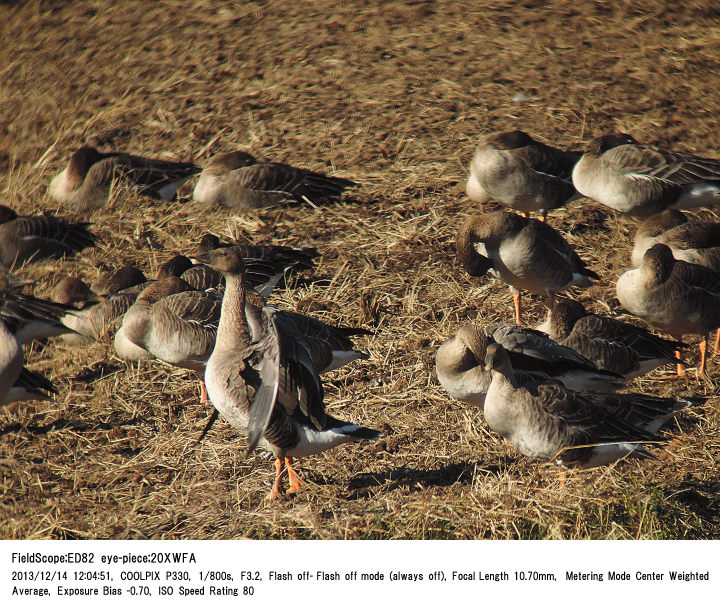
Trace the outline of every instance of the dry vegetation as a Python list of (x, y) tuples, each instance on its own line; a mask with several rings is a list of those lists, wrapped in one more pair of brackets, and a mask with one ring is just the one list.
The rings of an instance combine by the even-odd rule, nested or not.
[[(138, 263), (150, 274), (173, 253), (192, 251), (197, 237), (207, 231), (287, 244), (315, 244), (323, 254), (316, 270), (274, 297), (276, 304), (344, 324), (361, 324), (377, 333), (359, 344), (373, 357), (327, 377), (326, 403), (331, 413), (387, 432), (379, 444), (345, 446), (299, 462), (306, 487), (297, 497), (264, 504), (272, 478), (272, 464), (257, 454), (245, 457), (242, 437), (220, 421), (200, 447), (193, 444), (207, 416), (191, 374), (154, 365), (129, 369), (115, 357), (110, 338), (84, 350), (51, 341), (27, 354), (31, 367), (52, 377), (60, 392), (56, 402), (14, 404), (0, 413), (0, 535), (5, 538), (716, 538), (720, 536), (718, 399), (685, 413), (670, 428), (658, 461), (631, 460), (589, 472), (571, 472), (561, 487), (556, 466), (527, 461), (486, 428), (479, 413), (449, 398), (435, 380), (433, 360), (436, 347), (463, 321), (511, 320), (511, 293), (497, 280), (473, 281), (457, 267), (453, 252), (454, 231), (476, 207), (462, 194), (467, 165), (480, 134), (520, 127), (548, 142), (578, 147), (604, 130), (626, 130), (642, 140), (719, 157), (720, 13), (704, 1), (669, 9), (659, 0), (644, 3), (572, 1), (422, 2), (209, 2), (122, 2), (32, 2), (0, 5), (0, 189), (4, 202), (26, 213), (69, 213), (47, 198), (46, 186), (76, 146), (126, 132), (108, 145), (135, 152), (203, 163), (214, 153), (244, 147), (264, 157), (350, 177), (363, 186), (338, 204), (270, 210), (240, 216), (192, 203), (187, 189), (178, 203), (160, 203), (126, 194), (89, 218), (103, 243), (69, 261), (30, 264), (21, 274), (38, 280), (36, 294), (47, 295), (61, 272), (92, 279), (100, 266)], [(550, 217), (604, 279), (581, 298), (596, 311), (609, 312), (614, 307), (614, 280), (627, 267), (634, 224), (582, 199)], [(709, 381), (636, 382), (633, 389), (664, 395), (718, 395), (716, 362), (711, 362)], [(528, 298), (532, 322), (543, 313), (539, 300)]]

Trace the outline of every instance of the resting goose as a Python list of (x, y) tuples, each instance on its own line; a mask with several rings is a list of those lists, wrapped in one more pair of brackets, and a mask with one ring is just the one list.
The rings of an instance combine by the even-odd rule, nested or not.
[(561, 150), (537, 141), (525, 132), (517, 130), (492, 134), (477, 147), (472, 160), (465, 193), (472, 199), (481, 202), (493, 200), (524, 213), (527, 218), (531, 212), (541, 212), (545, 222), (548, 211), (562, 206), (578, 196), (571, 180), (572, 168), (582, 154)]
[(616, 133), (597, 138), (590, 143), (585, 153), (575, 166), (572, 175), (572, 180), (578, 192), (618, 211), (640, 218), (645, 218), (669, 208), (682, 209), (710, 206), (720, 204), (720, 160), (705, 158), (685, 153), (678, 153), (659, 147), (641, 144), (628, 134)]
[(663, 339), (640, 327), (606, 317), (587, 313), (582, 304), (569, 299), (560, 301), (556, 304), (549, 319), (537, 329), (546, 332), (553, 340), (574, 350), (590, 360), (600, 368), (620, 374), (628, 380), (644, 375), (660, 366), (672, 363), (682, 366), (678, 351), (685, 343)]
[(116, 183), (131, 187), (144, 195), (169, 201), (175, 198), (178, 188), (191, 177), (200, 172), (200, 168), (192, 163), (167, 161), (131, 155), (119, 152), (111, 152), (103, 153), (90, 146), (84, 146), (72, 154), (65, 169), (52, 180), (48, 190), (49, 194), (56, 200), (69, 203), (72, 209), (79, 212), (89, 211), (105, 206)]
[(511, 286), (514, 294), (516, 324), (521, 324), (520, 290), (524, 289), (534, 293), (547, 295), (546, 307), (551, 311), (554, 304), (554, 294), (574, 286), (587, 287), (591, 285), (590, 278), (599, 279), (598, 275), (589, 269), (559, 232), (541, 221), (526, 218), (510, 212), (500, 211), (470, 217), (460, 229), (456, 242), (458, 257), (468, 273), (473, 276), (481, 276), (491, 264), (494, 273)]
[(61, 321), (64, 316), (72, 313), (72, 308), (61, 304), (38, 298), (21, 292), (11, 285), (11, 279), (5, 270), (0, 266), (0, 319), (13, 334), (19, 344), (27, 344), (36, 339), (43, 339), (74, 331)]
[(0, 263), (8, 267), (20, 266), (28, 262), (51, 258), (62, 258), (73, 254), (87, 247), (93, 247), (96, 243), (96, 237), (87, 230), (88, 223), (72, 223), (50, 215), (32, 216), (18, 216), (14, 210), (0, 204)]
[[(671, 249), (666, 245), (657, 243), (645, 252), (641, 266), (625, 272), (617, 281), (616, 293), (623, 307), (656, 328), (680, 340), (684, 334), (700, 334), (703, 338), (700, 344), (701, 360), (698, 375), (705, 372), (707, 337), (709, 331), (720, 327), (720, 274), (701, 266), (674, 259)], [(682, 369), (677, 374), (682, 376)]]
[(251, 154), (241, 151), (216, 154), (203, 170), (194, 190), (194, 199), (208, 204), (240, 209), (255, 209), (289, 201), (317, 203), (326, 199), (339, 197), (344, 190), (356, 184), (344, 178), (334, 177), (280, 163), (258, 161)]
[(297, 327), (286, 317), (280, 315), (271, 307), (262, 308), (262, 336), (253, 337), (246, 315), (246, 287), (242, 255), (237, 247), (216, 249), (200, 258), (225, 276), (226, 283), (216, 344), (207, 366), (205, 376), (209, 397), (214, 406), (233, 426), (247, 434), (249, 452), (258, 446), (272, 452), (276, 459), (276, 476), (269, 499), (278, 496), (284, 458), (290, 480), (289, 493), (299, 490), (300, 482), (292, 467), (292, 458), (315, 454), (346, 442), (377, 439), (381, 436), (377, 431), (336, 419), (325, 412), (322, 385), (306, 343)]
[(463, 402), (483, 407), (488, 388), (491, 380), (489, 372), (485, 368), (485, 360), (488, 347), (492, 344), (501, 344), (506, 348), (519, 382), (523, 384), (531, 382), (545, 382), (551, 379), (558, 381), (570, 389), (594, 391), (614, 391), (624, 385), (624, 379), (618, 374), (601, 370), (593, 363), (569, 348), (559, 345), (541, 332), (509, 324), (496, 324), (482, 328), (469, 323), (460, 327), (454, 336), (442, 343), (436, 354), (436, 371), (439, 381), (450, 395)]
[(486, 397), (484, 415), (488, 426), (508, 440), (521, 454), (535, 459), (554, 460), (559, 464), (589, 468), (605, 465), (632, 454), (647, 454), (642, 443), (652, 441), (659, 428), (680, 410), (690, 405), (689, 401), (632, 394), (609, 394), (582, 392), (574, 392), (556, 384), (519, 385), (506, 351), (499, 345), (490, 345), (487, 350), (486, 367), (492, 378)]
[[(106, 334), (116, 320), (123, 316), (136, 300), (136, 294), (130, 293), (115, 293), (102, 295), (101, 302), (97, 302), (98, 296), (81, 280), (75, 277), (64, 277), (55, 287), (53, 291), (53, 299), (60, 304), (72, 306), (74, 310), (61, 318), (62, 323), (74, 331), (60, 336), (64, 341), (72, 345), (80, 345), (92, 343)], [(128, 285), (117, 283), (118, 290), (133, 287), (134, 284)]]

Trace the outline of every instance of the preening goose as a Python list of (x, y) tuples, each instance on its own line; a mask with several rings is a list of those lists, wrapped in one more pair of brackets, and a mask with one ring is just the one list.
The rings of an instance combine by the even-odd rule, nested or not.
[(545, 223), (534, 219), (527, 219), (511, 212), (499, 211), (470, 217), (461, 227), (456, 242), (458, 257), (466, 271), (473, 276), (481, 276), (491, 264), (494, 273), (510, 285), (514, 294), (516, 323), (521, 324), (520, 290), (524, 289), (534, 293), (547, 296), (546, 307), (551, 311), (554, 303), (554, 294), (574, 286), (587, 287), (591, 285), (590, 278), (599, 279), (598, 275), (588, 268), (560, 233)]
[(440, 382), (450, 395), (464, 402), (483, 407), (488, 388), (491, 380), (490, 374), (485, 368), (487, 348), (492, 344), (500, 344), (506, 349), (519, 383), (543, 382), (553, 379), (574, 390), (585, 390), (614, 391), (624, 385), (624, 380), (620, 375), (598, 369), (596, 365), (571, 349), (558, 344), (543, 333), (511, 324), (496, 324), (482, 328), (469, 323), (460, 327), (456, 334), (441, 345), (436, 354), (436, 373)]
[(680, 340), (684, 334), (700, 334), (703, 338), (700, 344), (701, 360), (698, 375), (705, 373), (707, 337), (709, 331), (720, 327), (720, 274), (701, 266), (674, 259), (671, 248), (659, 242), (645, 252), (641, 266), (625, 272), (617, 281), (616, 290), (617, 296), (624, 308), (653, 326)]
[(685, 345), (680, 342), (663, 339), (640, 327), (607, 317), (587, 313), (582, 304), (569, 299), (559, 301), (555, 306), (549, 319), (537, 328), (546, 332), (555, 341), (572, 349), (589, 359), (600, 368), (618, 373), (628, 379), (644, 375), (660, 366), (671, 363), (682, 365), (678, 352)]
[(487, 350), (486, 365), (491, 374), (492, 380), (486, 397), (484, 415), (488, 426), (508, 440), (521, 454), (535, 459), (554, 460), (560, 464), (584, 467), (593, 467), (605, 465), (634, 453), (645, 454), (643, 442), (651, 441), (661, 426), (680, 410), (690, 405), (690, 401), (633, 394), (608, 394), (584, 392), (574, 392), (555, 384), (543, 384), (519, 386), (506, 351), (499, 345), (491, 345)]
[(641, 144), (628, 134), (616, 133), (594, 139), (573, 169), (572, 180), (578, 192), (618, 211), (640, 218), (645, 218), (669, 208), (680, 209), (710, 206), (720, 204), (720, 161), (685, 153), (678, 153), (659, 147)]
[(251, 154), (241, 151), (216, 154), (203, 170), (194, 191), (194, 199), (208, 204), (240, 209), (255, 209), (289, 201), (317, 203), (326, 199), (339, 197), (344, 190), (356, 184), (346, 178), (330, 177), (323, 174), (281, 163), (257, 161)]
[(72, 223), (50, 215), (32, 216), (19, 216), (10, 208), (0, 204), (0, 263), (8, 267), (18, 266), (47, 258), (60, 258), (72, 255), (81, 250), (95, 245), (96, 237), (87, 230), (88, 223)]
[(259, 446), (273, 453), (276, 458), (276, 476), (269, 499), (278, 495), (284, 459), (290, 479), (290, 493), (298, 490), (300, 482), (292, 467), (291, 459), (320, 452), (346, 442), (377, 439), (380, 435), (377, 431), (336, 419), (325, 412), (322, 385), (305, 340), (295, 325), (286, 317), (277, 314), (272, 307), (262, 308), (262, 336), (252, 334), (246, 315), (246, 286), (241, 252), (235, 247), (217, 249), (199, 258), (225, 276), (226, 284), (217, 339), (205, 375), (210, 400), (220, 413), (235, 427), (248, 435), (248, 452)]
[(90, 146), (84, 146), (72, 154), (65, 169), (51, 181), (48, 192), (56, 200), (69, 203), (72, 209), (79, 212), (91, 211), (105, 206), (111, 195), (111, 190), (117, 185), (129, 187), (144, 195), (159, 199), (173, 200), (179, 187), (192, 176), (200, 172), (200, 168), (193, 163), (167, 161), (131, 155), (120, 152), (109, 152), (103, 153)]
[(545, 222), (548, 211), (560, 207), (578, 196), (571, 179), (572, 169), (582, 153), (566, 151), (538, 142), (525, 132), (518, 130), (492, 134), (479, 145), (474, 154), (466, 187), (467, 194), (471, 199), (481, 202), (493, 200), (524, 213), (527, 218), (531, 212), (541, 212)]

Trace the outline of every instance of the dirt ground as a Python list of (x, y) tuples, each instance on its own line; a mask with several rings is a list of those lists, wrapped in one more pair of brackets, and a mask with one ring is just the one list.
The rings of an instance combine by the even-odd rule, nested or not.
[[(102, 243), (71, 260), (29, 264), (21, 274), (39, 281), (34, 293), (47, 296), (63, 272), (92, 280), (99, 268), (138, 263), (150, 277), (175, 252), (193, 252), (199, 236), (208, 231), (266, 242), (315, 245), (322, 254), (316, 269), (274, 297), (273, 304), (375, 332), (358, 343), (372, 358), (326, 376), (326, 406), (333, 415), (385, 431), (384, 440), (369, 445), (348, 445), (299, 461), (305, 487), (296, 497), (265, 503), (274, 468), (259, 453), (245, 456), (244, 439), (225, 422), (219, 422), (200, 446), (194, 443), (210, 412), (201, 405), (192, 374), (157, 365), (128, 367), (114, 356), (111, 336), (86, 349), (51, 340), (27, 353), (28, 366), (49, 376), (60, 390), (56, 401), (16, 403), (0, 412), (0, 535), (4, 538), (195, 538), (554, 538), (720, 538), (720, 504), (717, 361), (710, 362), (710, 380), (636, 381), (629, 388), (660, 395), (709, 395), (706, 405), (684, 412), (665, 434), (668, 444), (653, 450), (658, 460), (629, 460), (591, 471), (569, 472), (563, 486), (558, 467), (524, 459), (485, 426), (480, 413), (450, 398), (436, 381), (434, 351), (462, 322), (512, 320), (511, 292), (498, 279), (471, 279), (456, 263), (453, 238), (464, 218), (482, 208), (463, 195), (467, 168), (477, 140), (489, 132), (520, 128), (547, 142), (580, 149), (590, 138), (611, 130), (627, 131), (643, 141), (720, 157), (720, 11), (709, 2), (643, 3), (573, 1), (421, 2), (242, 2), (124, 1), (0, 3), (0, 201), (25, 213), (71, 214), (49, 198), (45, 189), (73, 150), (88, 140), (139, 154), (204, 163), (215, 153), (241, 148), (267, 158), (351, 178), (361, 184), (339, 203), (238, 213), (191, 202), (192, 182), (177, 202), (163, 203), (128, 194), (87, 218)], [(615, 279), (627, 268), (635, 223), (583, 198), (549, 217), (603, 279), (577, 296), (596, 312), (613, 312)], [(528, 297), (531, 323), (544, 315), (540, 299)], [(719, 219), (707, 209), (700, 217)]]

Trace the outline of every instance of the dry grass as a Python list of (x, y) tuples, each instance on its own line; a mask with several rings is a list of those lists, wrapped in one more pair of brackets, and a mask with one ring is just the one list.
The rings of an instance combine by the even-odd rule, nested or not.
[[(570, 472), (563, 487), (556, 467), (523, 459), (486, 428), (479, 413), (447, 397), (433, 375), (434, 349), (464, 320), (511, 320), (510, 292), (496, 280), (473, 281), (457, 268), (453, 253), (454, 231), (476, 209), (462, 194), (466, 167), (479, 135), (519, 127), (550, 142), (577, 147), (599, 132), (619, 128), (647, 141), (718, 156), (720, 16), (703, 2), (670, 9), (657, 0), (636, 11), (630, 3), (576, 1), (534, 2), (399, 2), (315, 3), (259, 2), (228, 8), (221, 2), (166, 1), (154, 3), (40, 2), (0, 6), (0, 189), (4, 201), (25, 213), (51, 211), (66, 214), (44, 192), (69, 153), (82, 142), (126, 131), (114, 144), (126, 150), (203, 163), (211, 154), (244, 146), (265, 157), (351, 177), (363, 187), (338, 204), (264, 211), (240, 216), (191, 203), (187, 190), (179, 203), (159, 203), (121, 193), (113, 205), (90, 216), (103, 245), (68, 261), (33, 264), (22, 273), (40, 281), (36, 293), (48, 295), (60, 271), (92, 279), (100, 266), (137, 262), (150, 274), (175, 251), (188, 251), (205, 231), (244, 235), (254, 240), (316, 245), (323, 255), (315, 272), (274, 298), (277, 305), (378, 331), (361, 345), (372, 358), (327, 376), (327, 407), (333, 414), (386, 431), (378, 445), (346, 446), (300, 462), (306, 488), (295, 498), (265, 505), (273, 467), (258, 455), (245, 457), (242, 437), (220, 422), (200, 447), (193, 444), (209, 413), (201, 407), (191, 374), (152, 365), (128, 368), (114, 357), (110, 338), (84, 350), (53, 341), (27, 354), (32, 367), (51, 376), (61, 393), (55, 402), (15, 404), (0, 414), (0, 536), (7, 538), (720, 538), (719, 418), (716, 398), (682, 415), (669, 431), (659, 461), (632, 460), (590, 472)], [(598, 312), (613, 310), (615, 277), (627, 267), (634, 224), (584, 199), (550, 217), (604, 279), (581, 297)], [(719, 394), (715, 382), (636, 382), (632, 388), (663, 395)], [(542, 315), (540, 302), (529, 298), (531, 321)], [(521, 92), (529, 101), (512, 101)]]

